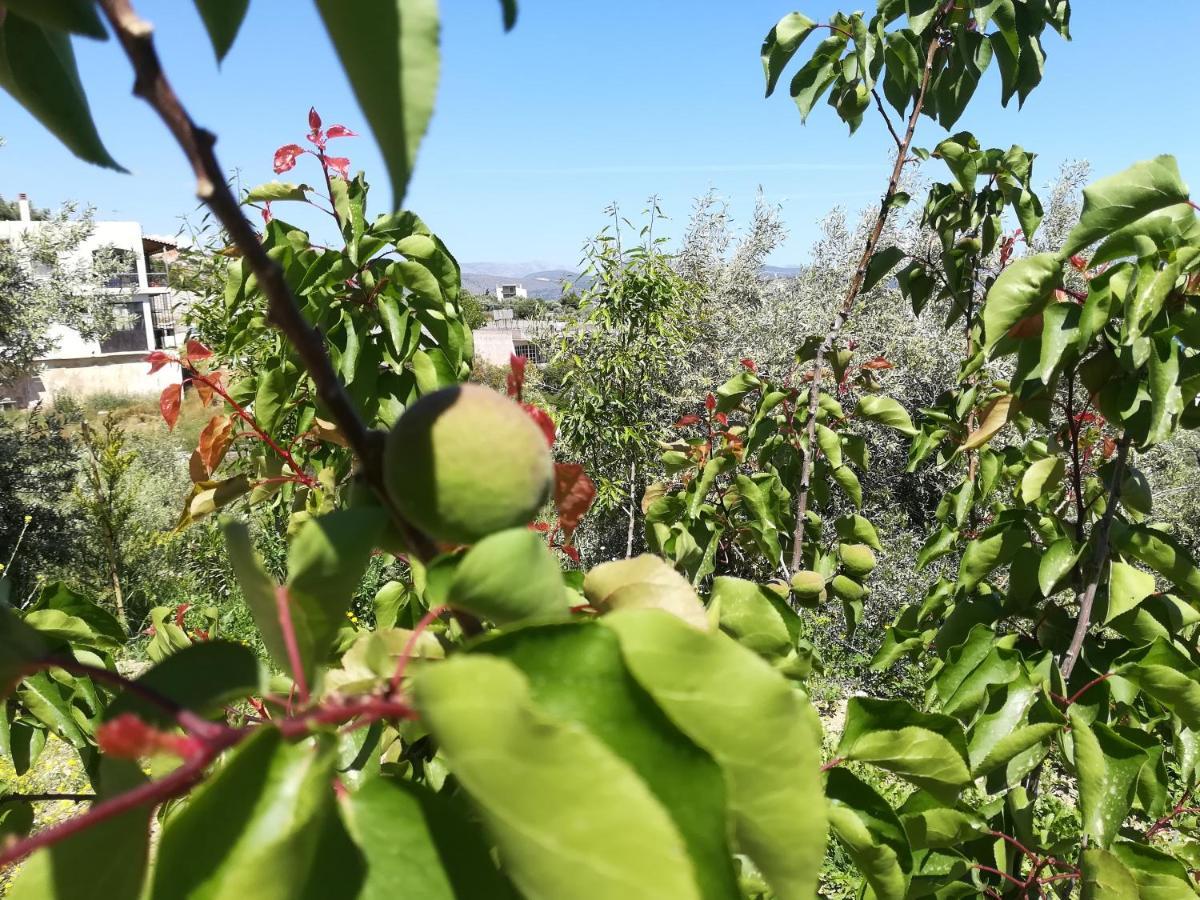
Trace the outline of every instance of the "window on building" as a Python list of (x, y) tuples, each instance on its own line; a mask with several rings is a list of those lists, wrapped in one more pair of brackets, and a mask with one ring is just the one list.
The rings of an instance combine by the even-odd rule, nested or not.
[(139, 284), (136, 256), (132, 250), (107, 246), (96, 249), (92, 255), (93, 269), (106, 275), (105, 288), (137, 288)]
[(101, 352), (108, 353), (145, 351), (149, 349), (146, 332), (144, 303), (137, 303), (116, 304), (116, 321), (113, 329), (107, 337), (100, 341)]
[(537, 345), (531, 342), (514, 342), (514, 348), (516, 355), (533, 362), (537, 364), (543, 364), (545, 360)]

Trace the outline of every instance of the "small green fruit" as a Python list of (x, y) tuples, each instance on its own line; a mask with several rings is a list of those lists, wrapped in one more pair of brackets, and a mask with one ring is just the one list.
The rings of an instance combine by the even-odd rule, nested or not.
[(821, 574), (810, 570), (796, 571), (791, 580), (791, 588), (798, 601), (804, 605), (814, 605), (826, 600), (825, 579)]
[(864, 544), (839, 544), (839, 553), (845, 573), (859, 580), (869, 575), (876, 565), (876, 559), (872, 550)]
[(862, 600), (866, 593), (865, 588), (849, 577), (839, 574), (830, 581), (830, 588), (838, 598), (848, 601)]
[(438, 541), (463, 544), (473, 543), (490, 534), (529, 523), (550, 496), (553, 484), (552, 456), (542, 431), (518, 405), (485, 386), (463, 385), (431, 393), (405, 411), (388, 435), (385, 453), (385, 478), (390, 496), (404, 517)]

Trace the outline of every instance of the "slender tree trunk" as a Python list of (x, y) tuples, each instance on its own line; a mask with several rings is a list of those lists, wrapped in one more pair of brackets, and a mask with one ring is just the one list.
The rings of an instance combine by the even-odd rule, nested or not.
[(1110, 530), (1128, 452), (1130, 437), (1126, 434), (1118, 441), (1118, 451), (1108, 495), (1106, 508), (1095, 530), (1096, 542), (1093, 567), (1080, 602), (1080, 608), (1073, 637), (1061, 668), (1064, 682), (1068, 681), (1078, 660), (1090, 623), (1095, 598), (1108, 557)]
[(798, 570), (802, 566), (804, 537), (804, 527), (811, 481), (813, 459), (817, 450), (815, 437), (816, 419), (819, 406), (820, 387), (825, 360), (844, 325), (862, 288), (868, 267), (889, 216), (913, 139), (918, 120), (931, 79), (935, 58), (940, 46), (938, 39), (932, 38), (926, 55), (921, 85), (903, 137), (898, 141), (896, 158), (888, 186), (849, 287), (840, 307), (813, 360), (806, 427), (807, 444), (804, 450), (796, 506), (796, 520), (793, 538), (792, 571)]
[(630, 504), (628, 510), (628, 519), (627, 540), (625, 558), (630, 558), (633, 554), (633, 547), (635, 532), (636, 513), (638, 501), (637, 496), (637, 475), (636, 460), (630, 466)]
[(128, 634), (129, 628), (125, 609), (121, 584), (116, 566), (110, 562), (110, 568), (111, 580), (114, 593), (114, 600), (116, 616), (124, 632)]

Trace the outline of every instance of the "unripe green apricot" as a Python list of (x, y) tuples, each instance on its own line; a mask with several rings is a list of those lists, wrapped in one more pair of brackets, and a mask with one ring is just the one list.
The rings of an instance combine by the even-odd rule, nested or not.
[(796, 571), (791, 580), (791, 588), (797, 599), (802, 605), (814, 605), (826, 599), (825, 584), (825, 579), (820, 573), (808, 570)]
[(553, 460), (543, 432), (517, 404), (486, 387), (471, 384), (440, 390), (421, 399), (402, 414), (387, 437), (384, 463), (387, 488), (400, 513), (422, 531), (440, 542), (469, 544), (497, 531), (529, 524), (549, 497), (553, 486)]
[(847, 574), (856, 579), (864, 578), (875, 568), (876, 559), (872, 550), (864, 544), (839, 544), (839, 554), (844, 569)]
[(849, 577), (839, 574), (830, 581), (830, 588), (839, 599), (853, 601), (862, 599), (866, 593), (865, 588)]

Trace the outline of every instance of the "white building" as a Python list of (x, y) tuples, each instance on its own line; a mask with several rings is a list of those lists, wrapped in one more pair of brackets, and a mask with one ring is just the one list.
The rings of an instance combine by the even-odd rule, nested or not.
[(517, 299), (524, 299), (528, 297), (527, 291), (520, 283), (506, 283), (504, 284), (498, 284), (495, 289), (496, 299), (501, 302), (510, 301)]
[[(120, 308), (116, 329), (101, 341), (86, 340), (66, 322), (52, 327), (57, 349), (38, 361), (39, 372), (14, 384), (0, 386), (0, 405), (31, 406), (61, 394), (80, 396), (102, 392), (122, 394), (160, 393), (170, 383), (179, 383), (182, 376), (179, 365), (170, 364), (149, 376), (145, 356), (153, 349), (171, 350), (177, 346), (180, 324), (174, 310), (168, 280), (168, 264), (177, 255), (177, 245), (173, 239), (144, 235), (139, 222), (96, 222), (91, 235), (74, 251), (84, 262), (99, 250), (114, 251), (128, 264), (108, 281), (106, 287), (112, 294), (112, 302)], [(19, 220), (0, 222), (0, 240), (20, 240), (22, 235), (47, 225), (32, 219), (30, 203), (23, 193), (18, 197)]]
[(517, 355), (537, 364), (543, 364), (547, 361), (557, 337), (563, 330), (563, 322), (548, 320), (516, 319), (512, 309), (499, 309), (491, 312), (492, 321), (482, 328), (473, 330), (474, 353), (476, 357), (492, 365), (508, 367), (511, 356)]

